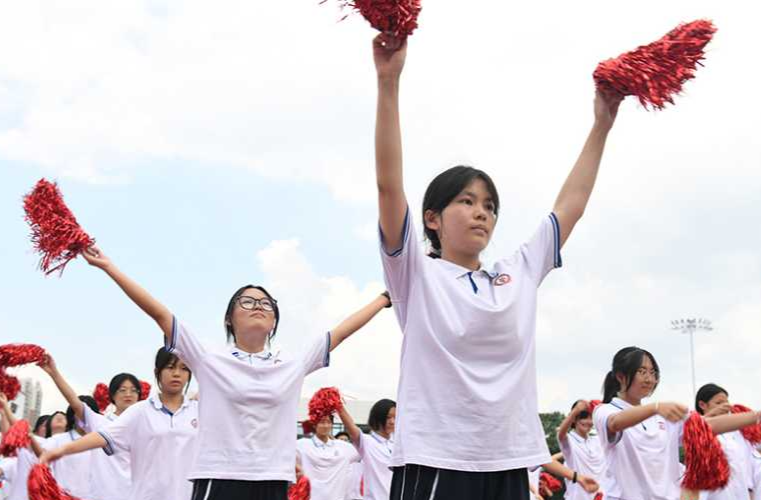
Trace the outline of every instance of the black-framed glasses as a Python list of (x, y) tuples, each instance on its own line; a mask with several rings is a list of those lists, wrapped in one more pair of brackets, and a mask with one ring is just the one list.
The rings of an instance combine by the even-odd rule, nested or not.
[(249, 296), (244, 295), (237, 298), (237, 302), (240, 307), (245, 310), (254, 310), (257, 304), (262, 310), (270, 312), (274, 311), (277, 300), (265, 297), (259, 299)]

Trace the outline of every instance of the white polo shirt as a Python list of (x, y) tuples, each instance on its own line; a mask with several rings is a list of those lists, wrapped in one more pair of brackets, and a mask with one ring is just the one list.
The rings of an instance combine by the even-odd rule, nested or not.
[(17, 461), (17, 457), (0, 457), (0, 498), (3, 499), (7, 498), (11, 488), (11, 482), (12, 482), (16, 471)]
[(752, 500), (761, 500), (761, 453), (757, 450), (753, 450), (751, 454), (751, 465), (752, 475), (753, 493)]
[[(581, 474), (593, 478), (599, 483), (603, 479), (605, 462), (601, 445), (597, 435), (588, 435), (586, 439), (580, 435), (572, 428), (566, 435), (566, 440), (557, 439), (567, 467)], [(574, 484), (571, 480), (565, 479), (566, 487), (565, 500), (593, 500), (598, 493), (587, 493), (578, 483)]]
[(303, 472), (309, 479), (311, 488), (310, 500), (350, 500), (351, 480), (351, 464), (359, 461), (360, 457), (352, 444), (336, 439), (331, 439), (324, 443), (315, 436), (308, 438), (302, 438), (297, 441), (296, 450), (302, 466)]
[(369, 434), (361, 433), (357, 449), (362, 460), (364, 475), (364, 500), (388, 500), (390, 496), (390, 487), (393, 473), (390, 468), (390, 464), (394, 446), (393, 436), (388, 440), (373, 431)]
[(732, 500), (749, 498), (749, 492), (753, 487), (751, 459), (752, 449), (739, 430), (718, 435), (717, 437), (727, 458), (730, 468), (730, 475), (728, 484), (722, 489), (714, 491), (701, 491), (699, 500)]
[[(120, 453), (112, 457), (100, 450), (95, 450), (91, 459), (91, 500), (128, 500), (131, 488), (131, 468), (128, 453)], [(113, 414), (104, 416), (94, 411), (87, 405), (83, 405), (84, 409), (84, 420), (76, 423), (87, 432), (98, 432), (112, 422), (121, 418)]]
[[(99, 450), (89, 450), (84, 452), (65, 456), (54, 462), (50, 465), (51, 472), (62, 489), (77, 498), (88, 499), (92, 497), (90, 472), (92, 463), (92, 458)], [(45, 440), (41, 446), (46, 450), (53, 450), (79, 439), (80, 435), (72, 430), (55, 435)]]
[(147, 400), (141, 401), (128, 408), (118, 419), (101, 429), (100, 433), (108, 443), (105, 453), (123, 452), (129, 454), (133, 485), (129, 500), (188, 500), (192, 494), (192, 483), (187, 479), (192, 460), (197, 451), (197, 436), (199, 423), (198, 410), (198, 402), (185, 398), (179, 409), (174, 414), (163, 405), (157, 394), (152, 394)]
[(306, 348), (304, 352), (291, 356), (278, 352), (246, 353), (233, 346), (211, 349), (204, 347), (193, 334), (175, 318), (173, 322), (172, 344), (167, 347), (170, 352), (175, 352), (191, 369), (200, 391), (199, 414), (198, 449), (189, 475), (189, 479), (222, 479), (256, 481), (267, 480), (295, 481), (295, 467), (297, 407), (305, 375), (329, 365), (330, 333), (305, 340)]
[[(39, 462), (37, 458), (29, 448), (18, 448), (17, 453), (15, 469), (8, 488), (7, 497), (8, 500), (29, 500), (27, 484), (29, 474), (33, 465)], [(44, 440), (36, 437), (33, 437), (41, 443)]]
[(352, 500), (364, 500), (363, 490), (364, 492), (364, 480), (363, 473), (364, 467), (362, 461), (350, 464), (350, 481), (348, 498)]
[(602, 446), (606, 472), (602, 479), (601, 487), (608, 499), (643, 500), (678, 500), (680, 496), (679, 482), (681, 471), (679, 459), (679, 448), (682, 441), (685, 420), (674, 424), (657, 414), (636, 425), (616, 434), (608, 434), (607, 420), (610, 416), (634, 406), (618, 398), (614, 398), (611, 403), (599, 405), (594, 411), (593, 420)]
[(559, 226), (553, 214), (543, 219), (533, 237), (510, 256), (485, 269), (473, 271), (444, 260), (429, 258), (418, 243), (409, 213), (405, 218), (402, 249), (381, 249), (386, 284), (394, 303), (394, 311), (404, 335), (402, 347), (394, 448), (391, 466), (410, 464), (464, 471), (498, 471), (515, 469), (551, 461), (537, 407), (535, 340), (537, 289), (548, 272), (561, 264), (559, 249)]

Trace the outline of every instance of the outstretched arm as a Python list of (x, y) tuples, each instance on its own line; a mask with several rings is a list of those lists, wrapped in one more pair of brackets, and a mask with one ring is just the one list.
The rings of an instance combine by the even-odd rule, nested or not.
[(330, 331), (330, 350), (332, 351), (346, 339), (366, 324), (379, 312), (384, 308), (390, 306), (390, 301), (383, 293), (368, 304), (344, 320)]
[(66, 400), (72, 409), (76, 418), (81, 421), (84, 420), (84, 408), (83, 404), (75, 392), (58, 370), (55, 362), (52, 356), (47, 354), (44, 360), (38, 364), (51, 378), (60, 392)]
[(618, 95), (610, 95), (597, 91), (594, 104), (595, 116), (595, 121), (582, 150), (582, 151), (556, 199), (553, 211), (557, 217), (560, 227), (560, 246), (564, 244), (578, 220), (582, 217), (594, 187), (608, 134), (614, 123), (622, 97)]
[(541, 465), (546, 471), (554, 475), (562, 477), (570, 481), (578, 483), (587, 493), (595, 493), (599, 488), (599, 484), (592, 478), (576, 472), (562, 464), (556, 461)]
[(636, 406), (611, 415), (607, 421), (608, 432), (614, 434), (636, 425), (644, 421), (651, 416), (658, 414), (672, 422), (676, 422), (683, 419), (687, 416), (688, 410), (685, 406), (677, 403), (667, 402), (660, 402), (644, 405)]
[(344, 426), (346, 431), (349, 435), (352, 443), (356, 446), (359, 446), (360, 436), (362, 432), (346, 409), (344, 404), (338, 414)]
[(166, 337), (167, 343), (171, 342), (173, 316), (169, 310), (161, 303), (153, 297), (143, 288), (125, 274), (96, 246), (92, 246), (82, 254), (88, 263), (103, 270), (124, 292), (133, 302), (156, 322)]
[(730, 414), (705, 418), (706, 422), (710, 425), (715, 434), (721, 434), (741, 429), (758, 423), (761, 418), (761, 412), (744, 412), (746, 413)]
[(399, 111), (399, 94), (400, 78), (406, 56), (407, 42), (380, 33), (373, 41), (373, 50), (378, 82), (378, 92), (375, 139), (376, 175), (379, 200), (379, 218), (386, 248), (392, 250), (402, 246), (402, 232), (407, 205), (403, 184), (403, 169), (401, 131)]
[(102, 448), (107, 446), (107, 441), (98, 432), (91, 432), (81, 438), (66, 444), (58, 448), (43, 452), (40, 456), (40, 462), (43, 464), (48, 464), (65, 456), (79, 453), (98, 448)]

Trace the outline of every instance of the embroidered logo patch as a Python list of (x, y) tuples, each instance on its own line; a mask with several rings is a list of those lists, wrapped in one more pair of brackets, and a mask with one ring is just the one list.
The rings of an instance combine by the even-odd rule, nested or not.
[(513, 280), (509, 274), (503, 274), (505, 273), (498, 275), (494, 280), (494, 285), (496, 286), (500, 286), (508, 284)]
[(194, 418), (194, 419), (191, 420), (191, 424), (193, 428), (197, 428), (198, 426), (198, 420)]

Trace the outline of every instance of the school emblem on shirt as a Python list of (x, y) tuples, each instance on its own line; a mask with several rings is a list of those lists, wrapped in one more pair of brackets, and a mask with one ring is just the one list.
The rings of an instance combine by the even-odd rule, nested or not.
[(197, 428), (198, 426), (198, 420), (194, 418), (194, 419), (191, 420), (191, 424), (193, 428)]
[(500, 286), (508, 284), (512, 281), (511, 275), (507, 274), (504, 273), (499, 275), (494, 279), (494, 285), (496, 286)]

